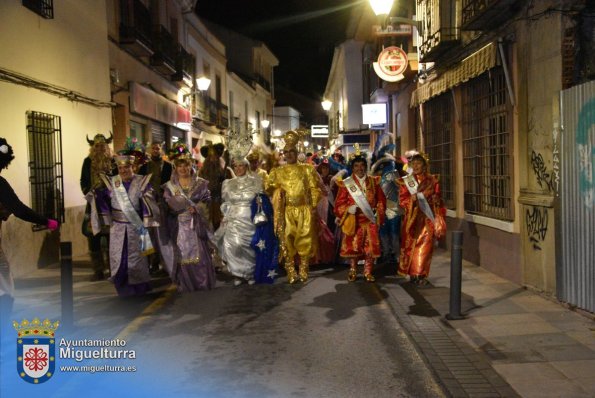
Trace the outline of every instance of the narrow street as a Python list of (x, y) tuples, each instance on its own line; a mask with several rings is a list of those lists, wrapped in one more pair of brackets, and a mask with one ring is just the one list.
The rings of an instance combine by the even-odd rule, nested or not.
[(229, 284), (221, 285), (214, 291), (177, 295), (127, 337), (141, 355), (160, 360), (150, 369), (168, 382), (172, 393), (178, 395), (259, 397), (358, 397), (369, 396), (392, 397), (443, 397), (441, 390), (415, 351), (375, 285), (360, 281), (350, 285), (344, 279), (345, 271), (318, 270), (307, 284), (289, 285), (280, 282), (272, 286), (242, 286), (234, 288)]

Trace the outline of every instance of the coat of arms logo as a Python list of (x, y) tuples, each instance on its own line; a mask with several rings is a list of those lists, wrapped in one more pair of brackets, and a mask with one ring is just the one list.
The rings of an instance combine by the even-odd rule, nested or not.
[(17, 371), (20, 377), (25, 381), (34, 384), (44, 383), (54, 375), (55, 367), (55, 332), (59, 325), (59, 321), (53, 322), (47, 319), (41, 322), (37, 317), (30, 322), (26, 319), (19, 323), (13, 320), (13, 326), (17, 332)]

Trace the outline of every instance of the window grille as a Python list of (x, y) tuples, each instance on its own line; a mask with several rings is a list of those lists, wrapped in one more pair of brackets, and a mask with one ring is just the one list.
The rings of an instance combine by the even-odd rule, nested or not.
[(455, 209), (455, 202), (454, 157), (454, 148), (453, 144), (454, 132), (454, 123), (453, 102), (452, 93), (448, 92), (424, 104), (425, 144), (424, 148), (430, 159), (430, 173), (439, 175), (440, 179), (440, 187), (443, 199), (447, 208)]
[(49, 19), (54, 19), (53, 8), (53, 0), (22, 0), (22, 5), (44, 18)]
[(512, 185), (512, 168), (511, 109), (506, 89), (505, 77), (502, 68), (498, 67), (491, 70), (474, 79), (464, 86), (463, 148), (465, 204), (465, 209), (468, 213), (481, 215), (502, 220), (513, 220)]
[[(29, 159), (29, 174), (32, 209), (48, 218), (55, 219), (64, 222), (64, 191), (61, 134), (61, 117), (34, 111), (26, 112), (27, 120)], [(45, 229), (46, 225), (34, 225), (32, 230), (40, 230)]]

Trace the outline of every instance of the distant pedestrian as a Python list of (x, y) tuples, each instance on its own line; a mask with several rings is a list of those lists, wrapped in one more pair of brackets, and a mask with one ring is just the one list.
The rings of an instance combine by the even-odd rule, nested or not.
[[(20, 219), (32, 223), (45, 226), (51, 231), (58, 229), (59, 225), (56, 220), (48, 218), (37, 213), (21, 202), (10, 185), (4, 178), (0, 176), (0, 316), (3, 323), (6, 323), (6, 319), (12, 311), (12, 307), (14, 300), (14, 283), (8, 260), (2, 249), (1, 240), (1, 234), (2, 222), (7, 220), (11, 214)], [(0, 172), (9, 166), (14, 157), (12, 148), (4, 138), (0, 137)]]
[(427, 285), (435, 238), (443, 237), (447, 229), (444, 220), (444, 209), (437, 177), (428, 173), (428, 160), (421, 154), (414, 154), (408, 164), (413, 173), (398, 180), (401, 185), (400, 190), (400, 205), (404, 212), (401, 229), (401, 248), (398, 272), (398, 276), (409, 276), (412, 283), (421, 286)]

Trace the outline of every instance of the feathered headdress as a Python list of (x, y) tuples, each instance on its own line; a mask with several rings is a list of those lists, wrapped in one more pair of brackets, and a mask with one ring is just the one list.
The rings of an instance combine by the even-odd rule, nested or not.
[(126, 142), (124, 148), (118, 151), (118, 156), (115, 157), (117, 164), (132, 164), (138, 166), (145, 164), (148, 160), (148, 156), (146, 155), (144, 146), (139, 142), (136, 137), (132, 138), (127, 136)]
[(360, 150), (360, 146), (358, 142), (353, 145), (355, 150), (355, 151), (349, 155), (349, 163), (350, 169), (355, 161), (363, 161), (366, 165), (368, 164), (367, 153)]
[(191, 153), (188, 148), (186, 144), (182, 143), (176, 143), (168, 152), (168, 158), (173, 161), (178, 160), (188, 160), (192, 158)]

